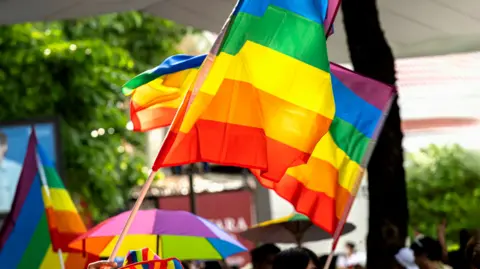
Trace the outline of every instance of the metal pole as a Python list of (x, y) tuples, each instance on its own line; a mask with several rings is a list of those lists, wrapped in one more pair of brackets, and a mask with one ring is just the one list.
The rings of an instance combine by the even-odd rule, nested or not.
[(191, 213), (196, 214), (197, 210), (196, 209), (196, 205), (194, 185), (194, 178), (193, 180), (194, 174), (194, 164), (191, 164), (188, 170), (189, 188), (189, 193), (190, 209)]

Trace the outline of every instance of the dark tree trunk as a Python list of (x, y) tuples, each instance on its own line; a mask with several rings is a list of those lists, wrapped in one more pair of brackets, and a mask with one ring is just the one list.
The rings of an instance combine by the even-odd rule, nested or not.
[[(367, 239), (367, 269), (384, 269), (395, 268), (394, 255), (397, 249), (403, 246), (407, 237), (408, 217), (408, 210), (406, 190), (405, 173), (403, 166), (403, 159), (401, 122), (397, 100), (395, 100), (385, 123), (370, 161), (368, 169), (370, 211), (369, 222), (369, 233)], [(375, 0), (343, 0), (342, 7), (351, 61), (356, 72), (389, 84), (396, 84), (394, 57), (381, 29)]]

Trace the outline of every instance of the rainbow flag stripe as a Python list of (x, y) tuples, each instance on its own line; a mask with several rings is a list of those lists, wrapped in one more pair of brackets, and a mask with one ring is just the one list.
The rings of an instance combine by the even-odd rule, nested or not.
[(148, 131), (153, 129), (170, 125), (176, 112), (182, 101), (185, 94), (192, 83), (198, 72), (198, 69), (204, 59), (200, 57), (193, 57), (186, 55), (177, 55), (167, 59), (160, 65), (153, 69), (143, 72), (125, 84), (122, 89), (125, 95), (131, 95), (130, 108), (131, 121), (134, 127), (134, 131)]
[(151, 250), (147, 248), (142, 248), (144, 249), (130, 251), (127, 255), (126, 260), (125, 258), (124, 265), (119, 269), (184, 269), (181, 263), (178, 259), (174, 258), (162, 259), (151, 251)]
[[(66, 199), (65, 195), (57, 195), (54, 190), (50, 192), (52, 198), (51, 202), (45, 202), (42, 196), (42, 189), (44, 190), (41, 177), (42, 168), (37, 165), (37, 154), (41, 156), (44, 171), (47, 175), (51, 175), (53, 167), (43, 163), (46, 159), (39, 147), (33, 131), (29, 141), (28, 148), (12, 209), (0, 233), (0, 267), (12, 269), (29, 269), (33, 268), (46, 269), (52, 269), (61, 268), (58, 253), (54, 250), (64, 245), (55, 246), (51, 232), (56, 233), (60, 243), (65, 241), (60, 237), (65, 234), (67, 238), (74, 233), (79, 232), (82, 227), (86, 230), (80, 218), (72, 218), (67, 214), (53, 212), (57, 209), (71, 208), (69, 203), (60, 205), (52, 203), (64, 202), (70, 198)], [(90, 260), (97, 258), (89, 256), (83, 257), (82, 253), (68, 253), (64, 249), (63, 258), (66, 269), (84, 269)], [(61, 220), (55, 217), (55, 224), (51, 223), (52, 216), (66, 216), (66, 218)], [(49, 178), (49, 184), (53, 183), (56, 179)], [(74, 227), (71, 231), (66, 221)], [(71, 222), (73, 219), (82, 223)]]
[(166, 166), (173, 166), (196, 162), (207, 162), (251, 168), (260, 170), (263, 177), (278, 181), (289, 168), (306, 162), (310, 156), (318, 141), (327, 133), (335, 113), (335, 109), (321, 12), (298, 8), (310, 1), (304, 0), (295, 1), (296, 5), (289, 5), (287, 1), (264, 1), (241, 1), (237, 7), (226, 35), (215, 59), (210, 61), (207, 57), (203, 67), (211, 67), (201, 86), (197, 88), (197, 83), (190, 88), (171, 128), (164, 145), (153, 167), (154, 171)]

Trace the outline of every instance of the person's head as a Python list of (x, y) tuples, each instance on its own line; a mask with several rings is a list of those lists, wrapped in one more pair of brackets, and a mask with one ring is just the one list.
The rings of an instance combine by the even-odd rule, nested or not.
[(204, 265), (204, 269), (222, 269), (222, 268), (221, 264), (217, 261), (206, 261)]
[(8, 149), (8, 144), (7, 137), (4, 133), (0, 132), (0, 162), (2, 161)]
[(319, 264), (318, 261), (318, 257), (311, 251), (305, 248), (300, 248), (292, 248), (282, 251), (276, 255), (274, 260), (272, 269), (294, 269), (292, 268), (299, 269), (317, 269)]
[(279, 248), (273, 244), (264, 244), (250, 251), (251, 258), (253, 267), (255, 269), (271, 269), (275, 256), (276, 255), (280, 252)]
[(355, 251), (355, 244), (352, 242), (347, 242), (345, 246), (346, 248), (347, 255), (350, 255), (354, 253)]
[(443, 249), (439, 241), (434, 239), (430, 237), (423, 237), (415, 240), (410, 247), (415, 255), (415, 262), (421, 269), (434, 268), (434, 264), (442, 260)]
[(182, 267), (185, 269), (189, 269), (190, 267), (190, 262), (188, 261), (181, 261)]
[(466, 229), (461, 229), (459, 232), (459, 241), (460, 249), (464, 250), (466, 247), (471, 237), (471, 233)]
[[(322, 255), (318, 257), (319, 263), (319, 268), (324, 268), (325, 264), (327, 263), (328, 257), (330, 255)], [(329, 269), (336, 269), (336, 267), (338, 255), (334, 255), (332, 258)]]
[(480, 269), (480, 235), (476, 234), (477, 235), (472, 236), (468, 242), (465, 249), (465, 254), (466, 260), (470, 265), (471, 269)]
[(400, 268), (409, 269), (419, 269), (415, 262), (415, 258), (414, 253), (411, 248), (401, 248), (395, 255), (395, 259), (397, 263), (402, 267)]

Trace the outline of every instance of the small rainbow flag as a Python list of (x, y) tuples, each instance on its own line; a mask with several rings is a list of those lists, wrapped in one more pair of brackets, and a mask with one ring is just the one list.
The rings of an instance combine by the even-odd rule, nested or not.
[(194, 80), (198, 72), (199, 67), (204, 60), (201, 56), (195, 57), (184, 55), (177, 55), (167, 59), (160, 65), (155, 68), (144, 72), (127, 82), (123, 87), (123, 94), (131, 96), (130, 107), (131, 120), (134, 127), (134, 131), (148, 131), (152, 129), (170, 125), (188, 89)]
[(174, 258), (162, 259), (151, 251), (149, 248), (144, 248), (139, 250), (133, 250), (128, 253), (123, 265), (120, 269), (184, 269), (181, 263), (178, 259)]
[(83, 269), (91, 261), (98, 258), (90, 255), (85, 256), (81, 253), (71, 253), (67, 246), (70, 240), (86, 231), (84, 224), (77, 212), (75, 207), (52, 163), (37, 143), (34, 130), (32, 130), (22, 171), (11, 211), (6, 219), (0, 234), (0, 267), (12, 269), (54, 269), (61, 268), (60, 259), (58, 249), (62, 249), (62, 259), (66, 269)]

